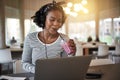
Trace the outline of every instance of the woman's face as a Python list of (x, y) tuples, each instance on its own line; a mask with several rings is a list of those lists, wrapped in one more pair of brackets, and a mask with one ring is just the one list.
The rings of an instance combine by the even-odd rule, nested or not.
[(62, 24), (62, 13), (60, 11), (56, 10), (48, 12), (47, 17), (46, 15), (45, 28), (44, 28), (47, 32), (48, 30), (48, 33), (52, 34), (56, 34), (59, 28), (61, 28)]

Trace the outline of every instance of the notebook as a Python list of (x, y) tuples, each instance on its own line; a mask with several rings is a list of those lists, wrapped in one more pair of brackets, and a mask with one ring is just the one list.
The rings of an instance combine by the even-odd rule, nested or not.
[(40, 59), (36, 61), (35, 73), (34, 80), (84, 80), (88, 69), (90, 63), (92, 58), (91, 56), (75, 56), (73, 57), (62, 58), (46, 59), (40, 60)]

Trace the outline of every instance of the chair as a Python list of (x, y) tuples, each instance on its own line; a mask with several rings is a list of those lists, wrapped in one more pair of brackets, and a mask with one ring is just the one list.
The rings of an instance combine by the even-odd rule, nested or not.
[(115, 64), (116, 63), (120, 63), (120, 44), (116, 44), (115, 49), (114, 53), (113, 51), (112, 54), (112, 58)]
[(76, 45), (76, 51), (75, 56), (82, 56), (83, 54), (83, 50), (82, 45), (78, 40), (74, 39), (74, 41)]
[(17, 73), (23, 73), (27, 71), (23, 70), (21, 62), (21, 60), (17, 60), (16, 62), (15, 60), (14, 71), (15, 75)]
[(101, 44), (99, 45), (98, 46), (98, 52), (94, 52), (93, 55), (94, 53), (95, 58), (108, 58), (109, 54), (109, 47), (105, 44)]
[[(8, 70), (7, 71), (9, 74), (10, 72), (10, 64), (15, 62), (13, 61), (15, 60), (12, 60), (11, 52), (10, 49), (0, 49), (0, 64), (3, 65), (7, 65)], [(4, 67), (3, 66), (3, 68), (4, 68)]]
[(116, 55), (120, 55), (120, 44), (116, 44), (115, 48), (115, 52), (112, 54)]
[(79, 56), (83, 56), (83, 49), (81, 44), (76, 44), (76, 49), (77, 47), (76, 52), (76, 54), (74, 55)]

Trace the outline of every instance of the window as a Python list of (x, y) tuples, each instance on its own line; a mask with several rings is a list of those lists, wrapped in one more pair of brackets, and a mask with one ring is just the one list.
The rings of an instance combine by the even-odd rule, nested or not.
[(12, 38), (12, 36), (13, 38), (14, 36), (17, 41), (17, 43), (20, 43), (21, 42), (21, 38), (20, 35), (21, 37), (20, 32), (20, 23), (19, 19), (13, 18), (6, 18), (6, 43), (9, 47), (10, 45), (10, 41)]
[(69, 31), (68, 29), (69, 34), (68, 32), (70, 38), (76, 38), (80, 41), (82, 41), (86, 42), (89, 35), (90, 36), (94, 39), (92, 40), (95, 40), (95, 21), (86, 21), (86, 22), (72, 23), (73, 22), (69, 23), (69, 29), (68, 27)]
[(107, 18), (107, 19), (100, 20), (100, 25), (99, 30), (100, 34), (99, 37), (100, 35), (100, 40), (101, 42), (105, 42), (109, 45), (111, 45), (112, 41), (112, 19), (111, 18)]
[(106, 42), (108, 45), (112, 45), (113, 43), (113, 41), (118, 42), (120, 41), (120, 18), (113, 18), (113, 20), (112, 22), (112, 18), (108, 18), (106, 19), (100, 20), (100, 39), (102, 42)]
[(11, 46), (10, 44), (10, 40), (12, 39), (13, 36), (17, 41), (17, 44), (16, 45), (20, 46), (18, 45), (22, 42), (21, 35), (20, 21), (20, 14), (19, 9), (17, 4), (16, 3), (16, 7), (11, 7), (7, 5), (5, 5), (5, 30), (6, 44), (7, 46)]
[(113, 20), (114, 32), (114, 37), (115, 43), (120, 43), (120, 18), (114, 18)]
[(42, 29), (43, 28), (39, 28), (35, 23), (34, 24), (32, 20), (28, 19), (26, 19), (25, 22), (25, 36), (29, 33), (37, 31), (41, 31)]
[(114, 27), (115, 37), (120, 37), (120, 18), (115, 18), (113, 19), (114, 23)]

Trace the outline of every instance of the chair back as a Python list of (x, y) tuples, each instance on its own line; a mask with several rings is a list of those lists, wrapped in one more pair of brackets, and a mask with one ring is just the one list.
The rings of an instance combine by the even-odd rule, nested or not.
[(77, 47), (76, 54), (74, 55), (79, 56), (83, 56), (83, 49), (81, 44), (76, 44), (76, 49)]
[(113, 54), (117, 55), (120, 55), (120, 44), (116, 44), (115, 49), (115, 53)]
[(98, 52), (97, 56), (105, 56), (109, 54), (108, 51), (109, 51), (109, 47), (105, 44), (102, 44), (98, 46)]
[(13, 65), (14, 69), (14, 73), (16, 74), (17, 73), (25, 73), (27, 71), (23, 70), (21, 60), (16, 60), (15, 63), (14, 67)]
[(12, 62), (12, 58), (10, 49), (0, 49), (0, 63), (7, 63)]

